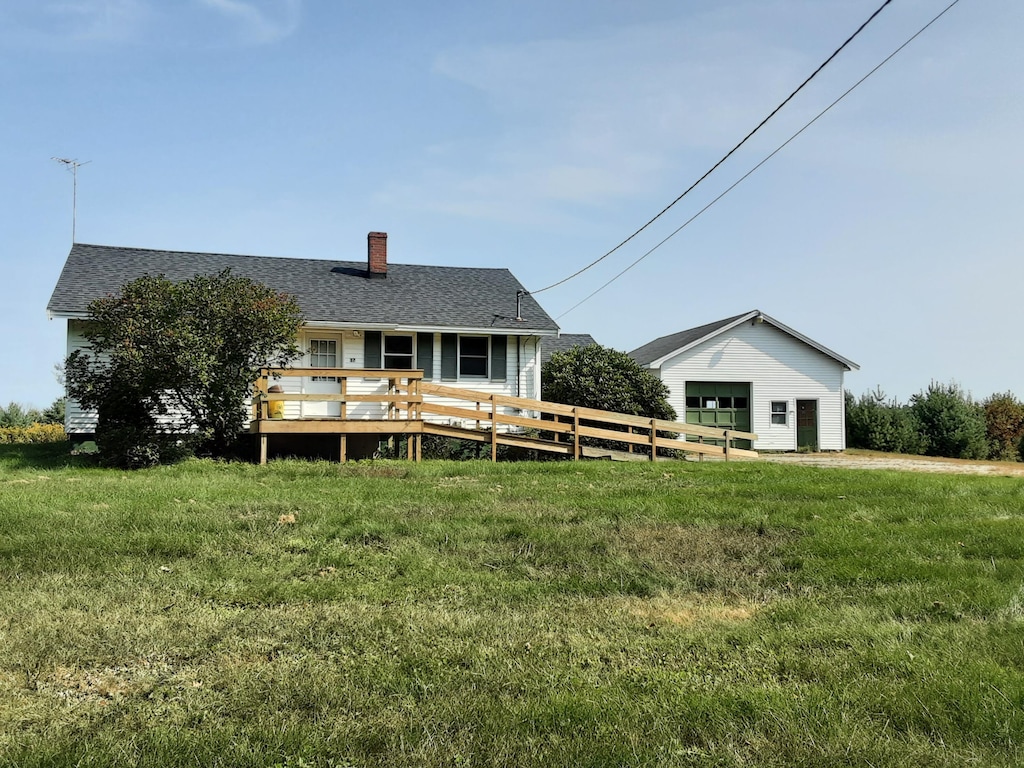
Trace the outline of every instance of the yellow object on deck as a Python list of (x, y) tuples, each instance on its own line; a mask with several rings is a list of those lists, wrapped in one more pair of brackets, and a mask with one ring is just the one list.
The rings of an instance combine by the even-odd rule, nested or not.
[[(268, 401), (268, 417), (271, 419), (283, 419), (285, 411), (285, 403), (282, 399), (281, 401)], [(268, 388), (267, 393), (284, 393), (284, 388), (280, 385), (273, 385)]]

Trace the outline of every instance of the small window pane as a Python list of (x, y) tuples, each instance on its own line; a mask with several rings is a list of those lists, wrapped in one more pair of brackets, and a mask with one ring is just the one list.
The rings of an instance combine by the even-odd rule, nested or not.
[(337, 367), (337, 344), (336, 340), (323, 339), (310, 339), (309, 355), (311, 367), (325, 368), (332, 368)]
[(733, 407), (733, 398), (728, 396), (724, 396), (719, 398), (719, 403), (717, 407), (727, 409)]
[(487, 337), (460, 337), (459, 372), (461, 376), (487, 377), (488, 372), (488, 360), (489, 346)]
[(700, 407), (700, 396), (686, 396), (686, 407), (695, 409)]
[(384, 337), (384, 368), (392, 370), (407, 370), (413, 368), (413, 336), (395, 336), (389, 335)]
[(773, 401), (771, 404), (771, 423), (777, 425), (787, 425), (788, 409), (788, 404), (784, 401)]
[(704, 397), (702, 407), (708, 409), (714, 409), (718, 407), (717, 400), (713, 397)]
[(746, 409), (748, 406), (748, 401), (747, 397), (742, 397), (738, 396), (733, 398), (734, 408), (739, 409)]

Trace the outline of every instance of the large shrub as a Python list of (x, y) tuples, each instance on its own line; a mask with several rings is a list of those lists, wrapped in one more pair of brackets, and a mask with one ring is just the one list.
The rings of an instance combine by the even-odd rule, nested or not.
[(652, 418), (674, 420), (677, 414), (668, 402), (669, 390), (663, 382), (649, 371), (643, 368), (626, 353), (598, 345), (574, 347), (567, 351), (554, 353), (542, 372), (542, 398), (548, 401)]
[[(677, 414), (668, 401), (669, 389), (662, 381), (623, 352), (598, 345), (574, 347), (566, 351), (554, 353), (542, 371), (542, 398), (547, 401), (651, 418), (675, 420)], [(624, 443), (593, 438), (582, 438), (587, 444), (624, 449)]]
[(992, 395), (982, 403), (985, 419), (987, 436), (992, 458), (1008, 461), (1020, 461), (1024, 455), (1021, 450), (1024, 445), (1024, 405), (1010, 392)]
[(919, 427), (923, 443), (923, 451), (926, 455), (968, 459), (983, 459), (988, 457), (989, 450), (984, 409), (977, 403), (954, 382), (947, 385), (932, 382), (927, 390), (912, 396), (910, 409)]
[(243, 403), (262, 367), (283, 367), (300, 355), (295, 340), (302, 320), (296, 299), (226, 270), (218, 275), (201, 275), (176, 284), (163, 276), (147, 276), (125, 284), (119, 294), (91, 302), (86, 332), (89, 350), (72, 353), (64, 364), (69, 397), (98, 412), (97, 442), (107, 461), (125, 466), (142, 466), (160, 461), (181, 450), (194, 447), (219, 456), (228, 452), (244, 426)]
[(921, 452), (922, 440), (912, 412), (908, 407), (888, 398), (880, 388), (872, 392), (863, 393), (858, 400), (848, 390), (845, 394), (846, 407), (847, 445), (852, 448), (860, 448), (886, 452), (916, 454)]

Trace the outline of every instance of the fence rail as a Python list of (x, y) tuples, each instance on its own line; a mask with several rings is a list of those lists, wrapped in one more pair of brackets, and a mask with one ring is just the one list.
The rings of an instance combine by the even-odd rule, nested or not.
[[(756, 451), (734, 446), (736, 440), (757, 440), (754, 433), (676, 422), (455, 387), (424, 381), (422, 371), (337, 368), (264, 369), (254, 388), (252, 432), (260, 435), (261, 463), (266, 462), (268, 434), (335, 434), (340, 437), (342, 462), (346, 456), (346, 434), (408, 435), (408, 458), (420, 460), (422, 434), (490, 443), (492, 460), (497, 460), (499, 444), (582, 458), (590, 455), (654, 460), (677, 451), (724, 458), (756, 458)], [(338, 393), (298, 393), (271, 390), (275, 381), (295, 377), (338, 381)], [(338, 415), (283, 418), (275, 403), (337, 403)], [(351, 392), (352, 382), (386, 382), (386, 392)], [(353, 414), (349, 407), (354, 404), (380, 404), (379, 415)], [(705, 439), (721, 441), (722, 445), (706, 443)]]

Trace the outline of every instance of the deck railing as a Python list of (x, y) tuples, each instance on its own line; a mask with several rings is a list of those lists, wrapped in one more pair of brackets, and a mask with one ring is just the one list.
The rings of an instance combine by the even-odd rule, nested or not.
[[(492, 461), (497, 459), (498, 445), (527, 448), (579, 458), (601, 456), (655, 460), (673, 450), (725, 458), (758, 456), (755, 451), (735, 446), (735, 440), (757, 440), (757, 434), (740, 431), (637, 416), (449, 386), (423, 380), (422, 371), (406, 370), (299, 368), (264, 371), (256, 386), (252, 431), (261, 435), (261, 461), (265, 461), (267, 434), (338, 434), (341, 439), (341, 457), (345, 458), (345, 434), (409, 435), (408, 458), (419, 460), (423, 433), (489, 443)], [(337, 379), (340, 392), (330, 394), (269, 391), (274, 381), (289, 377)], [(338, 403), (340, 412), (334, 416), (271, 418), (273, 403)], [(386, 382), (386, 392), (354, 392), (351, 382)], [(368, 414), (364, 408), (357, 416), (350, 411), (351, 404), (380, 403), (378, 415)], [(706, 438), (723, 444), (705, 443)]]

